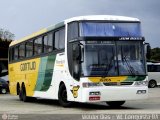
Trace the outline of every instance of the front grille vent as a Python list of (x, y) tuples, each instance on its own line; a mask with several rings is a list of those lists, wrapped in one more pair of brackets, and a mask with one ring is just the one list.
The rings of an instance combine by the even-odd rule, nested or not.
[(103, 84), (106, 86), (119, 86), (132, 85), (134, 83), (132, 82), (104, 82)]

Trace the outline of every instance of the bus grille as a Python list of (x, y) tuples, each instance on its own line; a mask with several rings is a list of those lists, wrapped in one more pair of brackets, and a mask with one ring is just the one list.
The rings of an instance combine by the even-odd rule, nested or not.
[(106, 83), (102, 83), (106, 86), (119, 86), (128, 85), (132, 85), (134, 83), (132, 82), (104, 82)]

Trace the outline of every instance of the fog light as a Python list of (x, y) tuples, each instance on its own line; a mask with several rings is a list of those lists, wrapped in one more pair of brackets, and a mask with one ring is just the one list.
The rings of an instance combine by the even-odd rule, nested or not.
[(137, 94), (146, 94), (146, 90), (137, 90)]
[(94, 92), (89, 92), (89, 95), (100, 95), (102, 94), (98, 91)]

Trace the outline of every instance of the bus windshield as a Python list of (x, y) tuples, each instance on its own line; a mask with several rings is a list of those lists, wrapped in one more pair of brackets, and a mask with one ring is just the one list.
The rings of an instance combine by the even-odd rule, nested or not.
[(111, 22), (110, 23), (104, 22), (86, 22), (82, 21), (84, 22), (80, 22), (80, 34), (81, 38), (83, 36), (88, 36), (86, 37), (93, 36), (101, 36), (105, 37), (104, 36), (110, 37), (114, 36), (113, 37), (119, 36), (117, 37), (124, 36), (130, 36), (134, 37), (141, 36), (141, 33), (140, 22)]
[(104, 41), (100, 43), (90, 43), (92, 44), (85, 43), (84, 48), (84, 60), (82, 64), (82, 75), (85, 76), (109, 76), (128, 75), (145, 75), (146, 73), (144, 61), (143, 52), (142, 42), (138, 41)]

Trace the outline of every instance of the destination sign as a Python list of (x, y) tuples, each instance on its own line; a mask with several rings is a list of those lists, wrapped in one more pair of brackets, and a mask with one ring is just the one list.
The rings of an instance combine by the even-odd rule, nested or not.
[(85, 42), (88, 44), (115, 44), (114, 41), (137, 41), (135, 40), (139, 41), (143, 41), (144, 39), (144, 37), (94, 37), (96, 38), (90, 37), (85, 37)]

